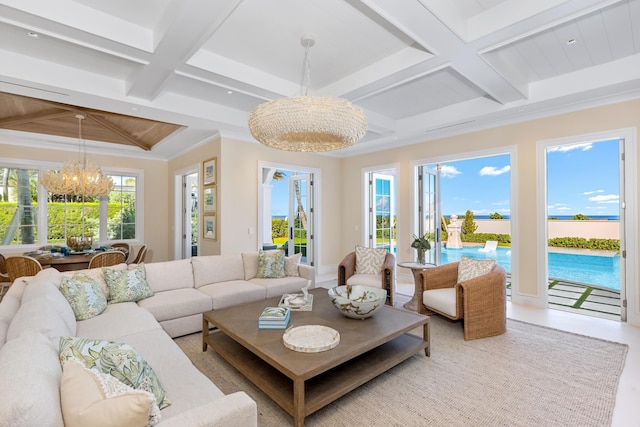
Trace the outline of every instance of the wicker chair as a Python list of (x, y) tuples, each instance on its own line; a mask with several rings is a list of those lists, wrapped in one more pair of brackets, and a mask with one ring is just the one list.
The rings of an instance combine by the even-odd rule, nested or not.
[(463, 319), (464, 339), (469, 340), (499, 335), (506, 332), (506, 274), (504, 269), (496, 264), (490, 272), (481, 276), (458, 283), (458, 262), (423, 270), (420, 275), (421, 290), (418, 305), (418, 312), (427, 315), (435, 313), (453, 320)]
[(143, 263), (145, 259), (147, 250), (147, 245), (143, 244), (140, 248), (132, 264), (136, 264)]
[(394, 287), (395, 279), (394, 275), (395, 267), (395, 256), (387, 252), (380, 275), (358, 274), (355, 273), (356, 265), (356, 257), (355, 252), (351, 252), (341, 261), (338, 267), (338, 278), (337, 285), (342, 286), (347, 284), (352, 285), (364, 285), (371, 286), (379, 284), (382, 288), (387, 290), (387, 299), (386, 304), (393, 306), (394, 300)]
[(13, 256), (6, 259), (6, 268), (11, 282), (14, 282), (17, 278), (27, 276), (34, 276), (43, 269), (43, 268), (39, 261), (34, 258), (27, 256)]
[(4, 256), (0, 253), (0, 301), (1, 301), (12, 282), (10, 281), (9, 276), (6, 269), (6, 260)]
[(125, 261), (128, 265), (130, 263), (133, 257), (133, 254), (130, 245), (127, 243), (115, 243), (111, 245), (111, 248), (116, 249), (122, 251), (125, 255)]
[(114, 250), (100, 253), (93, 256), (89, 262), (88, 269), (96, 268), (105, 267), (116, 265), (125, 262), (125, 255), (122, 251)]

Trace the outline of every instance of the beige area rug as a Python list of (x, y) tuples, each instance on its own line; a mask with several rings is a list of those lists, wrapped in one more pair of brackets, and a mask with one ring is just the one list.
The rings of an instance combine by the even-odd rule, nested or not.
[[(606, 426), (611, 424), (617, 386), (625, 361), (628, 346), (510, 320), (507, 333), (501, 336), (464, 342), (461, 324), (433, 316), (432, 321), (431, 358), (426, 358), (422, 352), (308, 417), (304, 425), (311, 426), (537, 426)], [(201, 350), (201, 335), (195, 334), (175, 340), (198, 368), (226, 394), (240, 390), (244, 391), (258, 403), (258, 426), (292, 426), (292, 418), (210, 349), (205, 354)]]

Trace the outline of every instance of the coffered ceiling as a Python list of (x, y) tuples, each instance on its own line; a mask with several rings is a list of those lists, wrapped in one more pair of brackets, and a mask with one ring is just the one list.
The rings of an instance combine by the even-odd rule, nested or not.
[[(347, 156), (505, 124), (640, 97), (640, 0), (215, 0), (30, 0), (1, 0), (0, 9), (0, 92), (175, 125), (147, 149), (133, 144), (110, 144), (97, 134), (91, 144), (97, 150), (167, 159), (217, 136), (253, 141), (246, 124), (250, 111), (262, 102), (300, 94), (303, 51), (300, 36), (312, 34), (310, 95), (329, 95), (345, 97), (366, 111), (369, 132), (357, 145), (328, 155)], [(66, 139), (8, 128), (0, 122), (0, 142), (62, 147), (74, 144)]]

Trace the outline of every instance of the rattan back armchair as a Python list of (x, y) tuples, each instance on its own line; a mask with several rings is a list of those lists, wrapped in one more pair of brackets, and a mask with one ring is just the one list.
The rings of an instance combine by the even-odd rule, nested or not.
[(43, 269), (43, 268), (39, 261), (32, 257), (26, 256), (13, 256), (6, 259), (6, 266), (10, 281), (14, 282), (17, 278), (27, 276), (34, 276)]
[(122, 251), (125, 255), (125, 262), (129, 264), (133, 257), (133, 256), (131, 248), (129, 244), (127, 243), (115, 243), (111, 245), (111, 248), (116, 249)]
[(374, 276), (363, 274), (357, 275), (356, 270), (356, 256), (355, 252), (350, 252), (343, 258), (338, 267), (338, 275), (337, 286), (343, 286), (348, 284), (353, 285), (371, 285), (379, 283), (381, 288), (387, 290), (386, 304), (393, 306), (394, 302), (395, 284), (395, 279), (394, 275), (395, 269), (395, 256), (388, 252), (385, 257), (380, 274), (373, 278), (368, 276)]
[(420, 274), (419, 281), (421, 285), (418, 304), (418, 313), (429, 315), (435, 313), (453, 320), (463, 319), (464, 339), (469, 340), (499, 335), (506, 332), (506, 272), (502, 267), (496, 264), (489, 273), (458, 283), (458, 261), (423, 270)]
[(6, 260), (4, 256), (0, 253), (0, 301), (1, 301), (12, 282), (10, 281), (9, 276), (6, 269)]
[(140, 248), (132, 264), (138, 264), (144, 262), (147, 250), (147, 245), (143, 244)]
[(109, 251), (100, 253), (93, 256), (89, 262), (88, 269), (106, 267), (124, 263), (126, 258), (124, 253), (118, 250)]

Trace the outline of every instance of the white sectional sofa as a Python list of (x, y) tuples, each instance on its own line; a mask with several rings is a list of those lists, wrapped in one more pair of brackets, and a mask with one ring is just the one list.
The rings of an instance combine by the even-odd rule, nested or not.
[[(202, 312), (298, 291), (311, 281), (311, 287), (315, 286), (314, 268), (299, 264), (296, 275), (279, 278), (257, 278), (258, 252), (233, 255), (206, 256), (183, 260), (145, 264), (146, 279), (154, 295), (141, 301), (110, 304), (100, 315), (78, 322), (70, 305), (59, 290), (63, 278), (77, 272), (60, 273), (52, 269), (45, 269), (36, 276), (16, 280), (0, 304), (0, 426), (63, 426), (60, 392), (62, 370), (58, 356), (60, 336), (71, 336), (112, 341), (131, 345), (142, 355), (155, 372), (172, 404), (160, 411), (161, 419), (157, 426), (257, 426), (257, 407), (243, 391), (225, 395), (206, 377), (196, 369), (171, 338), (202, 330)], [(126, 264), (115, 267), (126, 269)]]

